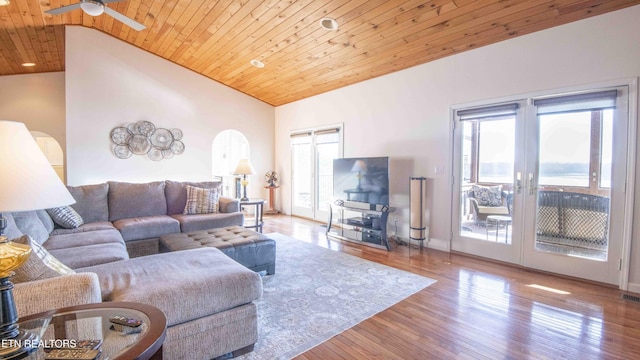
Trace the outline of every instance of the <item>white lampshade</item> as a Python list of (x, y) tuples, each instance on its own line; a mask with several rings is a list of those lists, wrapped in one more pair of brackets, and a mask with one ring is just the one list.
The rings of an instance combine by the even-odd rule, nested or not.
[(353, 172), (357, 172), (361, 171), (362, 172), (366, 172), (367, 170), (367, 166), (365, 161), (363, 160), (356, 160), (351, 170)]
[(91, 16), (97, 16), (101, 15), (104, 11), (104, 5), (96, 1), (88, 0), (86, 0), (80, 4), (81, 9), (86, 13)]
[(23, 123), (11, 121), (0, 120), (0, 212), (5, 212), (35, 210), (51, 208), (71, 204), (75, 201), (50, 164)]
[(250, 175), (255, 174), (255, 171), (252, 165), (248, 159), (241, 159), (238, 164), (234, 172), (234, 174), (239, 175)]

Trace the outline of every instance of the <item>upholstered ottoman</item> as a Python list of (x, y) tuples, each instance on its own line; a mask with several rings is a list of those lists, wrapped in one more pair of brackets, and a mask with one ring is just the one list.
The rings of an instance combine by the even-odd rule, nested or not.
[(182, 233), (173, 234), (161, 236), (159, 242), (160, 252), (168, 252), (192, 249), (202, 247), (213, 247), (217, 248), (234, 260), (248, 268), (256, 272), (263, 271), (270, 275), (275, 273), (276, 251), (276, 246), (275, 241), (262, 234), (255, 231), (249, 230), (241, 226), (232, 226), (228, 227)]

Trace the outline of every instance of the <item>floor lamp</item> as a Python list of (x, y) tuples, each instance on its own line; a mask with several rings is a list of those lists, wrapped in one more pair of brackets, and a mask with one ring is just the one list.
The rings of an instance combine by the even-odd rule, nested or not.
[(426, 229), (425, 210), (426, 204), (425, 200), (426, 186), (426, 177), (410, 177), (410, 242), (409, 246), (411, 246), (411, 240), (419, 241), (420, 250), (422, 250), (426, 239)]
[(0, 178), (0, 343), (0, 358), (21, 358), (37, 348), (38, 335), (19, 329), (17, 312), (12, 291), (13, 285), (10, 280), (14, 270), (22, 265), (28, 258), (31, 253), (30, 245), (14, 243), (3, 234), (8, 220), (2, 214), (6, 212), (23, 211), (51, 208), (71, 204), (75, 201), (50, 164), (23, 123), (0, 120), (0, 168), (3, 172)]

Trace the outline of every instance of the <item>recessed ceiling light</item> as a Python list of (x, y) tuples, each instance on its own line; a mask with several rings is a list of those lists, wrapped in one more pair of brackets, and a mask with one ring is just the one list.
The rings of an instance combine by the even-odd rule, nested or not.
[(0, 6), (5, 6), (10, 4), (10, 0), (0, 0)]
[(265, 66), (265, 65), (262, 61), (255, 59), (254, 59), (250, 61), (251, 65), (257, 68), (264, 68)]
[(320, 24), (323, 29), (330, 31), (334, 31), (338, 29), (338, 23), (335, 19), (327, 17), (320, 19)]
[(24, 62), (26, 63), (22, 63), (21, 66), (26, 67), (33, 67), (37, 64), (30, 62)]

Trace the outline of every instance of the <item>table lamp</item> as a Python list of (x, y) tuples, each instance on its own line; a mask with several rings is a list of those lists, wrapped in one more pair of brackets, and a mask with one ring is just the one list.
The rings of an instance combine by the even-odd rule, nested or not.
[(17, 312), (12, 291), (13, 285), (10, 281), (13, 271), (24, 263), (32, 252), (29, 245), (14, 243), (4, 236), (4, 231), (7, 225), (7, 219), (3, 216), (3, 212), (24, 211), (51, 208), (71, 204), (75, 201), (50, 164), (23, 123), (0, 120), (0, 168), (4, 172), (0, 178), (0, 342), (0, 358), (20, 358), (37, 348), (38, 340), (37, 335), (19, 329)]
[(240, 201), (248, 201), (249, 199), (247, 196), (246, 186), (248, 185), (247, 175), (255, 174), (255, 171), (248, 159), (241, 159), (238, 164), (234, 172), (234, 174), (238, 175), (242, 175), (241, 185), (243, 186), (243, 195)]
[(362, 172), (366, 172), (367, 170), (367, 166), (365, 161), (363, 160), (356, 160), (351, 170), (353, 172), (358, 172), (357, 176), (358, 182), (357, 189), (356, 187), (357, 192), (362, 190), (361, 184)]

